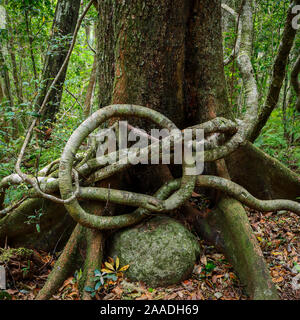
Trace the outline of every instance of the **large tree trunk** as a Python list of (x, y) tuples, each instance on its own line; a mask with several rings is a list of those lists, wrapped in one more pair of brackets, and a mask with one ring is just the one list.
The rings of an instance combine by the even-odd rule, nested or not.
[(142, 105), (161, 112), (170, 119), (178, 126), (182, 126), (184, 118), (184, 97), (183, 88), (185, 53), (185, 35), (189, 10), (188, 1), (181, 0), (177, 1), (167, 0), (159, 3), (151, 0), (146, 2), (140, 1), (132, 1), (129, 6), (127, 2), (108, 1), (104, 2), (98, 1), (100, 15), (98, 29), (98, 80), (100, 87), (100, 104), (104, 106), (112, 103), (128, 103)]
[[(224, 73), (221, 22), (221, 1), (179, 1), (165, 1), (157, 5), (157, 1), (133, 1), (129, 7), (126, 3), (112, 1), (98, 2), (101, 17), (98, 28), (98, 75), (100, 87), (100, 106), (112, 103), (123, 103), (143, 105), (163, 113), (181, 128), (210, 120), (218, 116), (231, 117), (230, 107), (228, 103)], [(218, 227), (224, 235), (225, 244), (224, 248), (242, 281), (246, 283), (249, 294), (255, 298), (277, 298), (276, 292), (273, 287), (260, 248), (253, 234), (243, 207), (235, 199), (221, 200), (219, 205), (222, 210), (218, 210)], [(133, 168), (136, 176), (142, 176), (142, 183), (138, 183), (137, 177), (133, 183), (141, 190), (147, 181), (170, 179), (167, 168), (147, 169), (143, 165), (141, 169)], [(244, 264), (237, 258), (229, 256), (235, 252), (246, 252), (249, 259), (249, 263), (244, 259)], [(230, 212), (239, 207), (239, 226), (234, 221), (236, 217)], [(208, 174), (216, 173), (215, 164), (205, 167)], [(227, 237), (228, 232), (236, 233), (236, 237)], [(256, 273), (259, 264), (261, 274)], [(149, 191), (150, 181), (146, 187)], [(262, 288), (257, 287), (258, 282)]]

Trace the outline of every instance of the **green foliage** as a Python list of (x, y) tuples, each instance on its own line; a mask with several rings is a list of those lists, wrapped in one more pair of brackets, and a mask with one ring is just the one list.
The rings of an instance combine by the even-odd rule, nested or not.
[(21, 271), (22, 269), (23, 277), (24, 277), (29, 273), (30, 269), (30, 260), (27, 261), (27, 266), (22, 268)]
[(91, 297), (94, 297), (101, 289), (101, 288), (109, 286), (110, 282), (115, 282), (119, 279), (118, 278), (123, 276), (123, 272), (124, 272), (129, 268), (129, 264), (120, 268), (119, 260), (118, 256), (115, 261), (110, 256), (109, 258), (109, 262), (105, 262), (105, 268), (102, 268), (100, 272), (98, 269), (94, 270), (94, 278), (92, 279), (94, 283), (94, 288), (87, 286), (83, 289), (90, 293)]
[[(270, 1), (257, 0), (254, 12), (253, 49), (252, 61), (258, 86), (260, 107), (264, 105), (268, 92), (273, 70), (273, 66), (282, 37), (283, 30), (285, 23), (287, 10), (290, 4), (289, 0), (275, 1)], [(286, 88), (282, 88), (279, 102), (255, 143), (260, 148), (286, 165), (295, 170), (299, 170), (300, 158), (300, 150), (299, 146), (300, 138), (300, 126), (299, 113), (297, 114), (295, 110), (295, 104), (296, 100), (294, 91), (289, 83)], [(239, 118), (245, 112), (244, 93), (240, 74), (235, 60), (234, 62), (225, 67), (225, 73), (228, 86), (229, 97), (235, 116)], [(227, 28), (223, 35), (225, 51), (225, 57), (230, 54), (236, 39), (236, 24), (233, 20)], [(290, 81), (291, 68), (297, 57), (298, 53), (297, 49), (300, 45), (300, 38), (299, 33), (296, 37), (294, 47), (290, 56), (290, 60), (287, 70), (287, 80)], [(234, 9), (239, 12), (239, 6)]]
[(270, 155), (276, 158), (288, 166), (294, 169), (299, 169), (300, 163), (300, 150), (299, 146), (300, 138), (300, 122), (299, 113), (298, 117), (293, 107), (287, 110), (286, 135), (284, 125), (282, 118), (282, 110), (277, 107), (272, 113), (266, 125), (263, 129), (261, 134), (256, 141), (255, 144)]
[(205, 270), (208, 274), (209, 273), (215, 269), (216, 267), (216, 266), (213, 262), (209, 261), (205, 266)]
[[(0, 29), (0, 39), (5, 47), (9, 47), (9, 40), (11, 40), (12, 50), (15, 56), (19, 82), (22, 92), (23, 101), (18, 101), (13, 72), (12, 58), (8, 50), (3, 50), (6, 65), (2, 67), (9, 72), (11, 89), (13, 98), (13, 110), (7, 99), (0, 100), (0, 179), (14, 172), (14, 167), (18, 153), (23, 143), (28, 125), (33, 119), (38, 117), (34, 103), (37, 94), (44, 83), (34, 78), (31, 57), (29, 38), (26, 27), (25, 11), (28, 17), (30, 32), (32, 39), (33, 56), (35, 61), (39, 78), (42, 72), (46, 56), (51, 51), (54, 55), (72, 39), (71, 35), (65, 36), (60, 35), (54, 38), (51, 37), (51, 29), (55, 11), (56, 1), (42, 0), (10, 0), (5, 3), (5, 8), (9, 17), (6, 29)], [(83, 26), (80, 30), (78, 36), (69, 65), (64, 87), (76, 97), (79, 103), (64, 89), (59, 111), (56, 116), (57, 120), (53, 127), (51, 137), (47, 140), (41, 135), (34, 134), (28, 146), (22, 165), (22, 171), (34, 174), (40, 169), (50, 162), (60, 157), (61, 152), (66, 142), (73, 131), (83, 120), (83, 111), (81, 106), (84, 102), (86, 89), (93, 63), (93, 53), (89, 48), (86, 41), (86, 33), (84, 27), (93, 25), (97, 17), (97, 11), (92, 7), (84, 20)], [(20, 198), (23, 189), (11, 188), (6, 195), (5, 204)], [(13, 136), (14, 123), (18, 123), (18, 134)], [(48, 126), (46, 122), (39, 124)]]
[[(32, 120), (38, 117), (34, 104), (36, 96), (44, 84), (40, 80), (47, 54), (56, 55), (71, 39), (70, 35), (59, 35), (52, 37), (52, 27), (57, 1), (43, 0), (9, 0), (1, 4), (5, 6), (8, 16), (6, 29), (0, 29), (0, 43), (7, 49), (3, 50), (5, 64), (0, 66), (1, 72), (8, 71), (13, 100), (13, 108), (6, 98), (0, 100), (0, 179), (14, 172), (16, 157), (23, 143), (27, 127)], [(52, 131), (49, 139), (35, 133), (28, 147), (24, 158), (22, 171), (34, 174), (44, 166), (55, 159), (59, 158), (66, 142), (74, 130), (83, 120), (83, 106), (88, 82), (92, 68), (94, 56), (87, 43), (87, 37), (86, 30), (93, 27), (98, 18), (98, 14), (93, 5), (84, 20), (78, 36), (68, 68), (61, 102)], [(252, 60), (260, 94), (260, 105), (264, 104), (267, 94), (272, 73), (272, 68), (281, 39), (287, 10), (289, 4), (289, 0), (271, 1), (257, 0), (254, 12), (253, 52)], [(300, 134), (299, 114), (294, 113), (295, 95), (289, 84), (286, 100), (286, 111), (283, 111), (283, 89), (277, 109), (272, 114), (260, 137), (256, 140), (256, 145), (295, 170), (299, 166), (300, 156), (299, 144)], [(233, 62), (224, 68), (228, 87), (229, 99), (236, 117), (240, 117), (245, 112), (244, 97), (244, 90), (237, 64)], [(224, 55), (229, 56), (236, 40), (237, 27), (235, 20), (230, 18), (224, 34)], [(6, 195), (5, 204), (21, 198), (26, 189), (25, 185), (15, 188), (11, 188)], [(14, 77), (12, 56), (9, 51), (10, 46), (15, 57), (17, 76), (22, 93), (22, 101), (19, 101)], [(300, 35), (298, 32), (290, 59), (287, 76), (290, 80), (291, 67), (297, 56), (296, 48), (300, 46)], [(34, 76), (30, 46), (38, 74), (38, 80)], [(236, 1), (235, 11), (239, 12), (239, 6)], [(17, 125), (17, 134), (11, 134)], [(48, 127), (48, 122), (40, 124)], [(83, 6), (89, 1), (83, 0)], [(94, 48), (96, 43), (90, 43)], [(28, 19), (27, 25), (25, 15)]]
[(41, 208), (42, 209), (36, 210), (34, 215), (30, 215), (26, 217), (29, 219), (25, 222), (28, 224), (35, 224), (36, 229), (39, 234), (40, 232), (40, 220), (43, 214), (43, 209)]
[(12, 297), (8, 292), (1, 290), (0, 291), (0, 300), (11, 300), (12, 298)]
[(104, 272), (102, 272), (96, 269), (94, 272), (94, 276), (93, 280), (95, 283), (95, 284), (94, 288), (87, 286), (83, 289), (85, 289), (85, 291), (89, 292), (92, 297), (94, 297), (96, 294), (100, 289), (100, 288), (104, 286), (106, 281), (109, 280), (113, 281), (117, 281), (117, 276), (114, 274), (108, 274)]
[(81, 268), (78, 272), (76, 269), (74, 276), (73, 283), (79, 283), (80, 279), (81, 280), (83, 273)]

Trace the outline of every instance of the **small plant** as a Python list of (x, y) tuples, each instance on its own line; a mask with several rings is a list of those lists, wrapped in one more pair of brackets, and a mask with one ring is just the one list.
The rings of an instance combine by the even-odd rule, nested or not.
[(27, 263), (27, 267), (22, 268), (23, 276), (23, 278), (27, 275), (30, 269), (30, 260), (28, 260)]
[(12, 297), (8, 292), (0, 290), (0, 300), (12, 300)]
[(295, 262), (294, 261), (294, 265), (293, 269), (299, 273), (300, 273), (300, 265)]
[(104, 264), (106, 268), (102, 268), (101, 271), (108, 274), (112, 274), (112, 273), (116, 274), (117, 278), (118, 277), (123, 275), (121, 274), (129, 268), (129, 265), (126, 265), (120, 268), (120, 262), (118, 257), (117, 257), (115, 262), (114, 259), (110, 257), (108, 258), (109, 262), (105, 262)]
[(216, 267), (216, 265), (212, 262), (209, 261), (205, 266), (205, 269), (206, 273), (209, 273), (213, 271)]
[(74, 274), (74, 278), (72, 279), (72, 283), (75, 284), (75, 283), (79, 283), (80, 279), (81, 281), (82, 276), (83, 272), (82, 274), (82, 270), (81, 268), (78, 272), (77, 269)]
[(113, 258), (109, 257), (109, 262), (105, 262), (104, 265), (105, 267), (101, 269), (101, 271), (97, 270), (99, 269), (94, 270), (94, 276), (93, 280), (95, 284), (94, 288), (87, 286), (85, 287), (85, 291), (90, 292), (92, 298), (93, 297), (94, 297), (99, 290), (103, 287), (105, 287), (111, 283), (109, 282), (115, 282), (119, 279), (118, 278), (123, 276), (123, 272), (127, 270), (129, 267), (129, 265), (124, 265), (126, 266), (120, 267), (120, 265), (119, 258), (117, 257), (115, 262)]
[(35, 215), (32, 215), (28, 216), (28, 221), (27, 221), (24, 223), (31, 224), (35, 224), (37, 232), (40, 233), (40, 218), (42, 217), (43, 213), (42, 208), (40, 209), (35, 211)]

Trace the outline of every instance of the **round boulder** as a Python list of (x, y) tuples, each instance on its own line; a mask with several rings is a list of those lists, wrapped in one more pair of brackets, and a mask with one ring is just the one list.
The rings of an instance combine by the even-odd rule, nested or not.
[(121, 266), (129, 264), (129, 268), (126, 272), (126, 276), (131, 280), (136, 281), (142, 281), (151, 286), (165, 286), (178, 283), (186, 279), (192, 271), (197, 258), (200, 253), (200, 248), (196, 237), (180, 223), (173, 219), (166, 216), (158, 216), (133, 227), (122, 230), (114, 234), (110, 244), (110, 256), (115, 257), (119, 257)]

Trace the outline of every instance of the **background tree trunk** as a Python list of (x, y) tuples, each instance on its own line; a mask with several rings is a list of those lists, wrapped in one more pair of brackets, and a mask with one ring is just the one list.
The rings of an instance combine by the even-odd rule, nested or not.
[[(77, 21), (79, 13), (80, 4), (80, 0), (62, 0), (57, 2), (57, 5), (52, 29), (52, 33), (41, 79), (41, 87), (36, 102), (36, 109), (38, 110), (43, 101), (46, 94), (53, 80), (58, 73), (66, 57)], [(63, 90), (63, 84), (66, 76), (67, 66), (66, 66), (55, 86), (51, 91), (44, 114), (43, 113), (41, 121), (50, 120), (50, 123), (55, 121), (55, 115), (59, 108)]]

